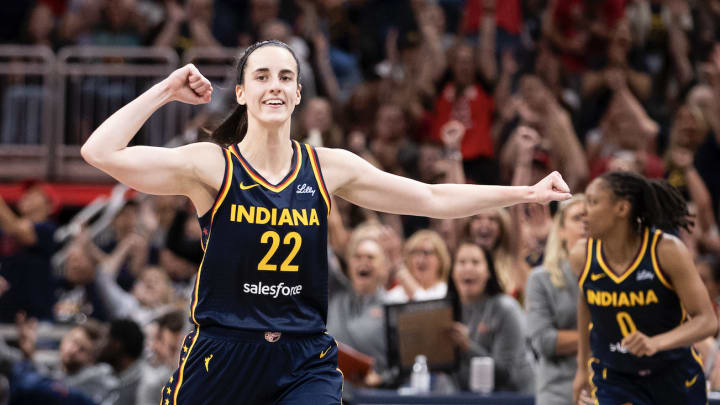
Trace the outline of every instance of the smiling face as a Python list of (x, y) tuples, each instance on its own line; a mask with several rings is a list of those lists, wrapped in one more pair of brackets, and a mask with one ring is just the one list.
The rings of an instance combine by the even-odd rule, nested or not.
[(59, 351), (60, 360), (67, 373), (72, 374), (87, 366), (91, 365), (94, 359), (94, 354), (95, 347), (93, 342), (87, 334), (82, 329), (76, 327), (69, 331), (61, 340)]
[(247, 106), (249, 122), (257, 121), (265, 126), (278, 127), (288, 123), (294, 109), (301, 99), (300, 91), (301, 87), (298, 83), (298, 66), (291, 52), (280, 46), (267, 45), (256, 49), (248, 58), (244, 66), (243, 83), (236, 86), (236, 94), (238, 103)]
[(386, 274), (385, 256), (382, 247), (375, 241), (371, 239), (366, 239), (358, 243), (348, 260), (348, 273), (352, 283), (354, 292), (359, 295), (372, 295), (381, 284)]
[(140, 304), (146, 307), (154, 308), (169, 302), (172, 294), (172, 288), (168, 275), (160, 268), (153, 267), (143, 271), (137, 281), (134, 285), (132, 291), (133, 296), (137, 299)]
[(423, 239), (416, 244), (409, 252), (408, 269), (414, 278), (420, 283), (423, 288), (428, 289), (441, 280), (441, 261), (437, 252), (431, 240), (427, 239)]
[(483, 248), (490, 250), (494, 249), (500, 236), (500, 220), (497, 213), (490, 211), (486, 211), (474, 216), (470, 222), (469, 235), (472, 240)]
[(484, 292), (490, 275), (487, 260), (483, 251), (479, 246), (472, 244), (462, 244), (458, 250), (454, 264), (453, 279), (456, 286), (459, 297), (463, 303), (472, 302), (481, 296)]

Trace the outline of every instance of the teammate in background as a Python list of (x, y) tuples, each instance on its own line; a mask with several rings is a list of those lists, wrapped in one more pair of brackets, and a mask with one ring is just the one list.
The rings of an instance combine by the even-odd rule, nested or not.
[(325, 331), (327, 308), (327, 219), (332, 194), (372, 210), (440, 218), (466, 217), (488, 208), (530, 202), (543, 203), (570, 198), (568, 187), (557, 172), (550, 175), (534, 186), (510, 187), (450, 184), (430, 185), (385, 173), (348, 151), (306, 146), (290, 140), (291, 114), (301, 100), (300, 74), (297, 59), (288, 45), (278, 41), (266, 41), (250, 46), (238, 62), (236, 94), (238, 106), (213, 134), (216, 143), (196, 143), (172, 149), (142, 146), (127, 147), (129, 142), (154, 111), (170, 101), (198, 104), (210, 102), (212, 86), (192, 64), (182, 67), (112, 115), (91, 136), (80, 151), (87, 161), (130, 187), (149, 194), (178, 194), (188, 196), (195, 206), (203, 232), (204, 259), (199, 268), (190, 313), (195, 330), (185, 338), (179, 367), (163, 390), (163, 405), (211, 403), (215, 405), (245, 403), (340, 404), (343, 377), (337, 367), (337, 344)]
[(570, 255), (571, 266), (579, 275), (578, 326), (579, 334), (578, 370), (573, 386), (574, 401), (582, 403), (651, 405), (666, 404), (707, 404), (705, 379), (700, 359), (690, 346), (694, 343), (715, 333), (718, 326), (709, 298), (687, 249), (675, 236), (663, 232), (693, 226), (684, 198), (664, 180), (649, 180), (630, 172), (609, 172), (594, 180), (586, 190), (589, 240), (577, 243)]

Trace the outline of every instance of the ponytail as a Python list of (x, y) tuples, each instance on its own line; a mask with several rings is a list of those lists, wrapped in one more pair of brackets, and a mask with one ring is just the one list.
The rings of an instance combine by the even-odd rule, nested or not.
[(229, 116), (225, 118), (212, 134), (213, 140), (224, 148), (240, 142), (244, 137), (247, 130), (247, 107), (244, 105), (237, 105), (233, 110)]
[(665, 180), (659, 179), (649, 180), (640, 175), (630, 172), (615, 171), (606, 173), (601, 176), (609, 185), (615, 195), (630, 202), (631, 206), (630, 222), (636, 225), (638, 232), (646, 227), (657, 228), (670, 232), (675, 232), (682, 228), (689, 231), (694, 222), (682, 194)]
[(649, 181), (654, 191), (661, 210), (663, 215), (660, 216), (660, 220), (655, 226), (661, 229), (674, 230), (685, 229), (689, 232), (694, 223), (685, 200), (681, 193), (673, 186), (665, 180), (654, 179)]

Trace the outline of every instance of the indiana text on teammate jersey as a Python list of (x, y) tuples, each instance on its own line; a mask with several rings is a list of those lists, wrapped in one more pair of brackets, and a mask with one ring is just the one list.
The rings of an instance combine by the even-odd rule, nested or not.
[(587, 301), (588, 305), (592, 305), (606, 307), (624, 307), (647, 306), (659, 303), (658, 297), (652, 288), (647, 290), (631, 291), (630, 292), (622, 291), (609, 291), (587, 290)]

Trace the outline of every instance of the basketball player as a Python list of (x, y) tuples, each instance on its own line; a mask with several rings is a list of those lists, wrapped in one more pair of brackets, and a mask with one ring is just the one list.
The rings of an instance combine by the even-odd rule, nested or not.
[(575, 402), (608, 405), (706, 404), (706, 385), (700, 358), (691, 348), (691, 344), (716, 333), (717, 323), (708, 295), (694, 266), (691, 255), (678, 238), (662, 231), (692, 227), (685, 201), (680, 193), (663, 180), (648, 180), (631, 172), (609, 172), (594, 180), (586, 189), (589, 239), (577, 245), (571, 253), (571, 264), (580, 276), (578, 319), (579, 340), (578, 369), (573, 388)]
[(198, 104), (210, 102), (212, 86), (192, 65), (184, 66), (109, 117), (88, 139), (81, 152), (86, 160), (128, 186), (149, 194), (179, 194), (189, 197), (196, 208), (203, 234), (202, 245), (205, 252), (197, 276), (189, 315), (196, 328), (184, 340), (179, 367), (163, 390), (162, 405), (229, 404), (340, 404), (343, 377), (337, 367), (337, 346), (332, 337), (324, 333), (327, 309), (327, 222), (332, 193), (363, 207), (386, 212), (444, 218), (470, 216), (488, 208), (527, 202), (546, 202), (570, 197), (569, 190), (559, 174), (553, 173), (532, 187), (505, 187), (449, 184), (429, 185), (383, 172), (346, 150), (314, 148), (290, 140), (291, 114), (301, 99), (300, 73), (296, 57), (287, 45), (276, 40), (253, 44), (238, 62), (236, 94), (238, 106), (213, 134), (217, 143), (196, 143), (172, 149), (142, 146), (127, 147), (129, 142), (154, 111), (170, 101)]

